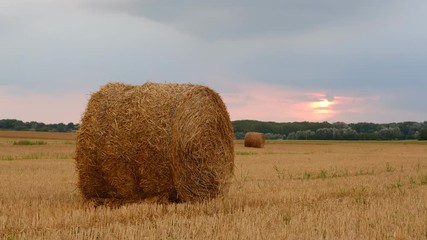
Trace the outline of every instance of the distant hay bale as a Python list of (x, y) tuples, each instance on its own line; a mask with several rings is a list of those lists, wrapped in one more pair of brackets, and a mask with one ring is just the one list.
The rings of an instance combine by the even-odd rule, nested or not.
[(228, 189), (234, 168), (233, 130), (227, 110), (219, 95), (208, 87), (188, 84), (169, 84), (147, 83), (140, 86), (135, 86), (118, 83), (109, 83), (91, 96), (81, 122), (80, 128), (77, 134), (76, 153), (76, 167), (78, 175), (78, 187), (85, 199), (98, 201), (98, 199), (128, 201), (148, 199), (160, 199), (178, 202), (207, 200), (225, 193)]
[(263, 148), (265, 144), (265, 137), (264, 133), (254, 132), (247, 132), (245, 135), (244, 142), (244, 146), (246, 147)]

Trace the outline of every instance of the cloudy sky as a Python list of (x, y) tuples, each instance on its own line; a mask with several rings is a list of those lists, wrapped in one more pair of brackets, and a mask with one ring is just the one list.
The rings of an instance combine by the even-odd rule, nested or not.
[(91, 93), (107, 82), (116, 81), (132, 84), (142, 84), (148, 81), (204, 84), (219, 92), (226, 104), (232, 119), (252, 119), (282, 122), (299, 121), (390, 122), (427, 120), (427, 28), (427, 1), (423, 0), (364, 0), (354, 1), (332, 0), (272, 0), (260, 1), (244, 0), (213, 1), (185, 0), (179, 1), (129, 0), (0, 0), (0, 119), (9, 118), (50, 123), (65, 122), (79, 122)]

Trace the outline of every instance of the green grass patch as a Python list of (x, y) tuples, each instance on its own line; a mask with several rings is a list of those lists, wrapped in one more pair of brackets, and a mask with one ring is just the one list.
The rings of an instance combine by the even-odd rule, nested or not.
[(256, 152), (252, 152), (242, 151), (238, 151), (234, 154), (238, 155), (242, 155), (244, 156), (251, 155), (255, 155), (259, 154)]
[(421, 185), (427, 185), (427, 174), (426, 174), (422, 176), (421, 179)]
[(16, 157), (11, 155), (0, 155), (0, 160), (9, 161), (17, 160), (16, 159)]
[(15, 141), (14, 140), (13, 145), (46, 145), (47, 143), (46, 141), (36, 140), (37, 141), (23, 140), (18, 140), (20, 141)]
[(280, 169), (275, 165), (274, 164), (273, 168), (276, 172), (278, 179), (283, 180), (284, 180), (287, 174), (286, 170), (284, 169)]
[(395, 170), (395, 168), (391, 166), (389, 162), (387, 162), (386, 165), (386, 171), (389, 172), (394, 172)]
[[(320, 169), (319, 171), (304, 171), (300, 177), (290, 178), (292, 179), (305, 180), (326, 179), (338, 178), (352, 176), (374, 175), (376, 171), (372, 170), (368, 170), (370, 169), (365, 170), (361, 169), (357, 171), (351, 172), (347, 169), (344, 169), (340, 170), (332, 168), (328, 170), (324, 169)], [(277, 171), (279, 170), (275, 169), (277, 173)]]
[(26, 154), (12, 155), (0, 155), (0, 160), (8, 161), (19, 160), (28, 160), (47, 159), (73, 159), (74, 157), (74, 153), (59, 153), (41, 152), (37, 152), (33, 153)]
[(390, 187), (391, 189), (395, 189), (399, 190), (400, 193), (404, 193), (405, 191), (403, 189), (403, 182), (402, 184), (400, 177), (396, 183), (391, 185)]

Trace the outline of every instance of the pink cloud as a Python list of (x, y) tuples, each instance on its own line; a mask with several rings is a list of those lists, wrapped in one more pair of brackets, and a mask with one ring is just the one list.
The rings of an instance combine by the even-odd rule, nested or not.
[(310, 108), (307, 94), (300, 90), (265, 84), (252, 83), (248, 83), (244, 85), (237, 85), (233, 86), (234, 92), (222, 94), (231, 116), (232, 120), (243, 119), (252, 119), (270, 121), (297, 121), (314, 120), (312, 114), (312, 109)]
[[(247, 119), (282, 122), (303, 121), (328, 121), (332, 122), (339, 121), (349, 122), (368, 121), (378, 121), (382, 118), (390, 116), (399, 116), (397, 112), (385, 112), (380, 104), (380, 98), (375, 96), (351, 96), (350, 94), (334, 96), (329, 96), (325, 91), (308, 91), (276, 85), (248, 82), (244, 85), (228, 83), (226, 92), (221, 94), (230, 114), (232, 120)], [(11, 118), (26, 121), (38, 121), (47, 123), (70, 122), (78, 123), (90, 97), (89, 93), (77, 92), (39, 93), (26, 90), (0, 87), (0, 119)], [(327, 105), (321, 102), (325, 100), (329, 101)]]
[(38, 93), (26, 90), (0, 87), (0, 119), (17, 119), (25, 121), (37, 121), (47, 123), (65, 123), (72, 122), (77, 123), (79, 122), (89, 97), (89, 95), (84, 93), (78, 92)]
[(237, 85), (233, 86), (234, 92), (222, 94), (231, 116), (232, 120), (247, 119), (282, 122), (299, 121), (338, 121), (355, 122), (351, 118), (358, 114), (368, 113), (374, 111), (379, 108), (378, 103), (379, 97), (336, 96), (328, 98), (326, 93), (322, 91), (312, 91), (308, 92), (303, 90), (274, 85), (254, 83), (248, 83), (244, 85)]

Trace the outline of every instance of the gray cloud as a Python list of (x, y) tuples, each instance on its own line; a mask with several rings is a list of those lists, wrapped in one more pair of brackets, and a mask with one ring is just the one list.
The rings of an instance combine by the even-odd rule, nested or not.
[(358, 22), (374, 18), (379, 11), (386, 11), (393, 1), (371, 1), (367, 0), (357, 1), (348, 1), (330, 0), (322, 1), (300, 0), (288, 0), (282, 1), (278, 0), (258, 1), (228, 1), (224, 0), (214, 1), (198, 1), (194, 0), (176, 1), (172, 0), (166, 1), (153, 1), (125, 0), (123, 1), (95, 1), (90, 4), (93, 9), (117, 12), (150, 19), (171, 25), (181, 30), (209, 40), (226, 39), (239, 39), (260, 35), (290, 35), (326, 27)]
[(301, 0), (285, 1), (187, 1), (85, 0), (69, 1), (61, 0), (25, 1), (4, 0), (0, 2), (0, 86), (9, 86), (41, 91), (59, 91), (63, 89), (94, 90), (107, 81), (120, 81), (137, 84), (150, 80), (163, 82), (189, 82), (206, 84), (224, 92), (232, 92), (225, 83), (234, 82), (241, 84), (248, 82), (260, 82), (307, 91), (321, 90), (328, 96), (380, 96), (381, 104), (388, 109), (417, 110), (419, 116), (427, 115), (423, 103), (427, 100), (423, 91), (427, 86), (426, 76), (427, 62), (427, 33), (425, 29), (427, 3), (421, 0), (407, 1), (340, 1), (336, 0), (316, 1)]
[[(421, 1), (406, 3), (395, 1), (342, 1), (332, 0), (315, 2), (306, 0), (281, 1), (146, 1), (127, 0), (121, 1), (99, 2), (91, 7), (150, 19), (163, 23), (182, 31), (212, 42), (201, 51), (213, 57), (208, 64), (214, 65), (224, 61), (233, 66), (232, 71), (237, 74), (265, 81), (295, 85), (317, 87), (335, 87), (352, 88), (356, 87), (369, 88), (373, 85), (382, 86), (399, 86), (404, 78), (407, 83), (419, 83), (426, 54), (424, 44), (427, 35), (422, 30), (422, 20), (427, 20), (420, 9), (425, 9), (426, 4)], [(405, 45), (411, 41), (413, 45)], [(216, 62), (215, 54), (219, 56)], [(306, 42), (301, 44), (297, 41)]]

